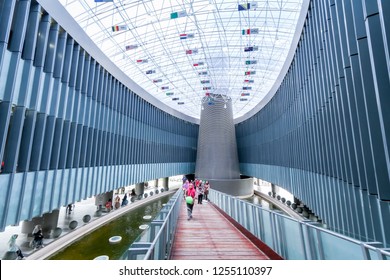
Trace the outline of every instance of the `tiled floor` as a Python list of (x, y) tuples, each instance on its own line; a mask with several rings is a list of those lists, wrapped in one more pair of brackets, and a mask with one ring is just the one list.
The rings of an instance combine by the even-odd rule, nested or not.
[(235, 259), (249, 259), (253, 260), (266, 259), (270, 258), (258, 248), (211, 205), (206, 201), (201, 204), (195, 203), (193, 211), (193, 218), (187, 221), (186, 204), (182, 202), (182, 209), (178, 221), (178, 225), (175, 236), (175, 240), (173, 246), (171, 259), (176, 260), (192, 260), (196, 259), (201, 260), (222, 259), (220, 260)]

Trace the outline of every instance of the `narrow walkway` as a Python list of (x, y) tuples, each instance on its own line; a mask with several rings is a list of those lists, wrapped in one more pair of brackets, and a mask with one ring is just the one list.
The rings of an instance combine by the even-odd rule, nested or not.
[(194, 204), (193, 219), (188, 221), (186, 211), (186, 205), (183, 201), (181, 212), (179, 216), (175, 237), (170, 259), (175, 260), (200, 260), (205, 260), (220, 259), (224, 260), (233, 259), (247, 259), (258, 260), (270, 259), (266, 254), (259, 249), (241, 232), (209, 203), (206, 201), (201, 204)]

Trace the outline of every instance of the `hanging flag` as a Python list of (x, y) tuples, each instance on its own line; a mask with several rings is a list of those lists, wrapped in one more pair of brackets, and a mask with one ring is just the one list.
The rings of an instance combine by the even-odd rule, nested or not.
[(138, 63), (148, 63), (148, 60), (146, 59), (139, 59), (135, 61)]
[(207, 92), (206, 91), (205, 96), (210, 96), (210, 94), (211, 93)]
[(157, 72), (154, 70), (148, 70), (147, 69), (146, 74), (153, 74)]
[(210, 90), (212, 88), (210, 87), (203, 87), (203, 90)]
[(173, 95), (175, 93), (171, 92), (166, 92), (166, 95), (169, 96)]
[(112, 26), (112, 31), (114, 32), (119, 31), (123, 31), (128, 29), (127, 25), (116, 25)]
[(203, 66), (204, 64), (204, 62), (196, 62), (198, 63), (194, 63), (193, 66), (195, 67), (199, 66)]
[(250, 8), (250, 3), (245, 3), (247, 4), (238, 4), (238, 11), (249, 10)]
[(242, 87), (243, 90), (252, 90), (252, 87), (246, 86)]
[(245, 71), (245, 75), (255, 75), (256, 73), (256, 71)]
[(241, 96), (250, 96), (250, 93), (241, 93)]
[(125, 47), (126, 49), (126, 51), (138, 48), (138, 45), (129, 45)]
[(154, 78), (153, 83), (157, 83), (162, 82), (162, 79), (155, 79)]
[(186, 50), (186, 54), (197, 54), (198, 52), (198, 50), (196, 49), (192, 49), (194, 50)]
[(257, 28), (254, 28), (250, 29), (246, 29), (242, 30), (242, 35), (258, 34), (259, 34), (259, 29)]
[(258, 47), (257, 46), (253, 46), (251, 47), (246, 47), (244, 48), (244, 52), (258, 51)]
[(243, 4), (238, 4), (238, 11), (251, 10), (256, 10), (258, 7), (257, 2), (253, 2), (249, 3)]
[(240, 101), (247, 101), (249, 99), (245, 98), (240, 98)]
[(97, 0), (93, 1), (97, 3), (98, 2), (113, 2), (113, 0)]
[(198, 75), (206, 75), (209, 73), (206, 71), (205, 71), (198, 72)]
[(244, 63), (247, 65), (250, 65), (257, 64), (257, 60), (248, 60)]
[(201, 84), (207, 84), (211, 82), (208, 80), (203, 80), (202, 79)]
[(169, 89), (169, 86), (163, 86), (162, 85), (161, 90), (165, 90)]
[(184, 17), (188, 15), (187, 14), (185, 10), (184, 11), (176, 12), (171, 13), (170, 16), (171, 19), (175, 19), (180, 17)]
[(185, 104), (183, 103), (185, 102), (179, 102), (176, 104), (181, 105)]
[(179, 97), (175, 97), (171, 99), (173, 100), (171, 101), (175, 101), (179, 100)]
[(194, 38), (194, 34), (180, 34), (180, 39), (187, 39)]
[(251, 80), (248, 79), (244, 80), (244, 83), (254, 83), (254, 80)]

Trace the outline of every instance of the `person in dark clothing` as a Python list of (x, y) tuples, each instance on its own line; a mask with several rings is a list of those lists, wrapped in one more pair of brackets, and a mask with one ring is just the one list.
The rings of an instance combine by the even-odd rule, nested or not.
[(36, 225), (32, 233), (34, 238), (33, 243), (33, 248), (36, 249), (43, 247), (44, 247), (43, 242), (43, 238), (44, 238), (41, 225)]

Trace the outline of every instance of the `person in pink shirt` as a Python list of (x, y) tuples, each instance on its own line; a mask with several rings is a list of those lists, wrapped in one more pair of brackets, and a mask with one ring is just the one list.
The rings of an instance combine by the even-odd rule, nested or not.
[(192, 183), (190, 183), (188, 188), (185, 194), (186, 197), (190, 196), (191, 198), (192, 196), (192, 203), (188, 203), (188, 202), (186, 199), (187, 209), (188, 220), (192, 219), (192, 213), (194, 204), (195, 196), (196, 193), (194, 187)]

